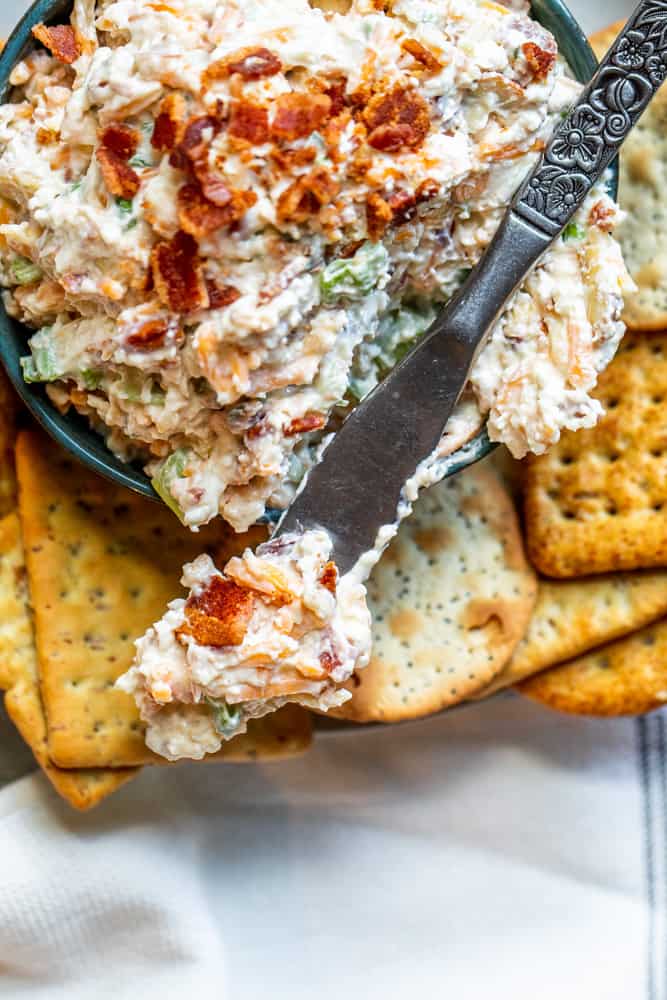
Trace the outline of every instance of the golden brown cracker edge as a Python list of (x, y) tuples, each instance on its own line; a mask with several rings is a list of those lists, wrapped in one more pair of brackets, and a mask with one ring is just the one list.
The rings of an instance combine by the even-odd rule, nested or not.
[(642, 628), (667, 614), (667, 570), (662, 571), (613, 574), (568, 581), (539, 580), (537, 601), (527, 632), (507, 665), (477, 697), (483, 698), (548, 668), (571, 659)]
[(99, 769), (66, 771), (53, 766), (48, 757), (47, 731), (37, 678), (36, 654), (28, 605), (25, 581), (25, 564), (18, 515), (12, 512), (0, 521), (0, 665), (0, 688), (6, 689), (5, 704), (9, 716), (32, 751), (37, 762), (59, 795), (76, 809), (87, 810), (94, 807), (131, 779), (137, 772), (132, 769), (114, 771)]
[(643, 714), (667, 704), (667, 619), (663, 619), (629, 636), (599, 648), (570, 662), (538, 674), (518, 686), (521, 693), (545, 706), (565, 713), (603, 717)]
[(525, 533), (529, 556), (542, 575), (555, 578), (574, 578), (599, 573), (667, 567), (667, 331), (659, 334), (628, 333), (611, 365), (601, 375), (594, 394), (607, 411), (595, 428), (563, 433), (559, 442), (545, 455), (526, 458), (524, 480)]

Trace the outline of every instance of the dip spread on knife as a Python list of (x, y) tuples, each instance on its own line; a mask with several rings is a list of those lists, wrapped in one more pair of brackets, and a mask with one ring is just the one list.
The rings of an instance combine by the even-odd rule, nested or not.
[[(0, 108), (0, 272), (8, 311), (35, 329), (24, 364), (25, 378), (45, 382), (55, 405), (84, 412), (120, 457), (141, 459), (166, 503), (193, 529), (220, 514), (240, 532), (270, 508), (286, 508), (328, 434), (421, 335), (488, 246), (512, 195), (580, 88), (566, 73), (551, 35), (527, 15), (527, 4), (502, 5), (484, 0), (399, 0), (385, 4), (356, 0), (346, 14), (326, 14), (301, 0), (173, 0), (169, 2), (78, 0), (71, 25), (35, 29), (43, 47), (14, 68), (12, 102)], [(138, 644), (137, 664), (122, 683), (138, 697), (154, 748), (168, 756), (197, 755), (242, 730), (247, 720), (294, 699), (324, 709), (338, 703), (337, 686), (368, 658), (369, 630), (362, 623), (363, 586), (344, 576), (331, 592), (320, 580), (328, 559), (328, 539), (309, 532), (286, 549), (244, 555), (221, 575), (205, 557), (186, 569), (184, 583), (192, 589)], [(629, 281), (613, 233), (619, 211), (600, 186), (505, 309), (473, 367), (466, 391), (442, 438), (439, 461), (470, 438), (486, 418), (491, 439), (503, 441), (515, 456), (544, 451), (566, 429), (593, 426), (602, 410), (589, 393), (622, 337), (622, 294)], [(266, 584), (277, 573), (288, 580), (278, 612)], [(238, 597), (239, 613), (216, 601), (222, 592)]]

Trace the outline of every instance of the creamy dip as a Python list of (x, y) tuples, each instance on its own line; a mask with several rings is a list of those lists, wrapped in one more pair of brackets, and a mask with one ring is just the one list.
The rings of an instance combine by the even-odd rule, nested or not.
[[(45, 382), (55, 405), (84, 412), (120, 457), (141, 459), (165, 501), (193, 528), (220, 514), (241, 531), (270, 508), (286, 507), (324, 437), (425, 331), (438, 305), (451, 296), (489, 243), (510, 197), (580, 87), (565, 73), (552, 36), (529, 17), (524, 2), (508, 6), (484, 0), (355, 0), (347, 14), (326, 14), (302, 0), (114, 0), (78, 0), (71, 26), (36, 31), (43, 46), (14, 68), (12, 101), (0, 109), (0, 273), (8, 311), (36, 330), (23, 366), (26, 379)], [(546, 449), (567, 428), (592, 426), (600, 412), (589, 392), (621, 337), (620, 308), (626, 273), (612, 234), (618, 211), (601, 189), (596, 191), (501, 317), (471, 374), (469, 388), (443, 439), (442, 454), (471, 437), (486, 416), (491, 438), (506, 443), (515, 456)]]
[(184, 569), (183, 584), (190, 591), (188, 599), (172, 601), (165, 616), (138, 641), (135, 665), (118, 682), (118, 686), (135, 697), (147, 727), (146, 743), (152, 750), (172, 760), (187, 757), (198, 759), (220, 748), (222, 741), (245, 731), (249, 719), (265, 715), (290, 702), (325, 711), (342, 704), (351, 696), (339, 686), (356, 670), (368, 664), (371, 642), (371, 623), (364, 586), (349, 575), (340, 579), (331, 558), (331, 542), (323, 531), (310, 531), (300, 535), (285, 535), (230, 561), (221, 574), (205, 554)]

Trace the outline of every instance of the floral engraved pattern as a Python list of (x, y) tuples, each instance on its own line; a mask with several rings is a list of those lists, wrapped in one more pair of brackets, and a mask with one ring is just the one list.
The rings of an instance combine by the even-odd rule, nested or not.
[(659, 87), (667, 77), (667, 0), (644, 0), (612, 48), (581, 98), (557, 131), (538, 165), (519, 190), (514, 202), (514, 210), (550, 235), (557, 233), (573, 214), (592, 185), (617, 154), (620, 145)]

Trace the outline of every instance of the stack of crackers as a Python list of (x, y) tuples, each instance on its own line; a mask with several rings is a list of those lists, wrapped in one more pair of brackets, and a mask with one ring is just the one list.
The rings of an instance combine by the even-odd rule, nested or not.
[[(630, 211), (622, 232), (625, 254), (639, 290), (627, 309), (628, 333), (615, 360), (601, 376), (597, 393), (607, 413), (596, 429), (565, 435), (548, 455), (516, 465), (487, 461), (425, 492), (369, 580), (369, 601), (374, 621), (374, 650), (371, 664), (348, 681), (351, 698), (336, 714), (351, 723), (394, 722), (416, 718), (511, 687), (547, 706), (567, 712), (601, 715), (638, 714), (667, 703), (667, 228), (647, 225), (658, 217), (667, 176), (667, 88), (647, 113), (623, 156), (621, 200)], [(41, 432), (16, 426), (25, 419), (6, 380), (0, 378), (0, 684), (8, 712), (56, 790), (77, 809), (89, 809), (132, 778), (143, 765), (166, 764), (144, 746), (144, 728), (132, 698), (113, 685), (132, 663), (135, 641), (179, 593), (181, 565), (207, 550), (220, 567), (233, 555), (265, 539), (263, 527), (237, 537), (220, 521), (194, 535), (181, 527), (168, 509), (115, 487), (76, 464)], [(306, 752), (312, 741), (312, 716), (292, 705), (253, 723), (210, 759), (234, 762), (281, 759)], [(620, 25), (594, 40), (605, 50)]]

